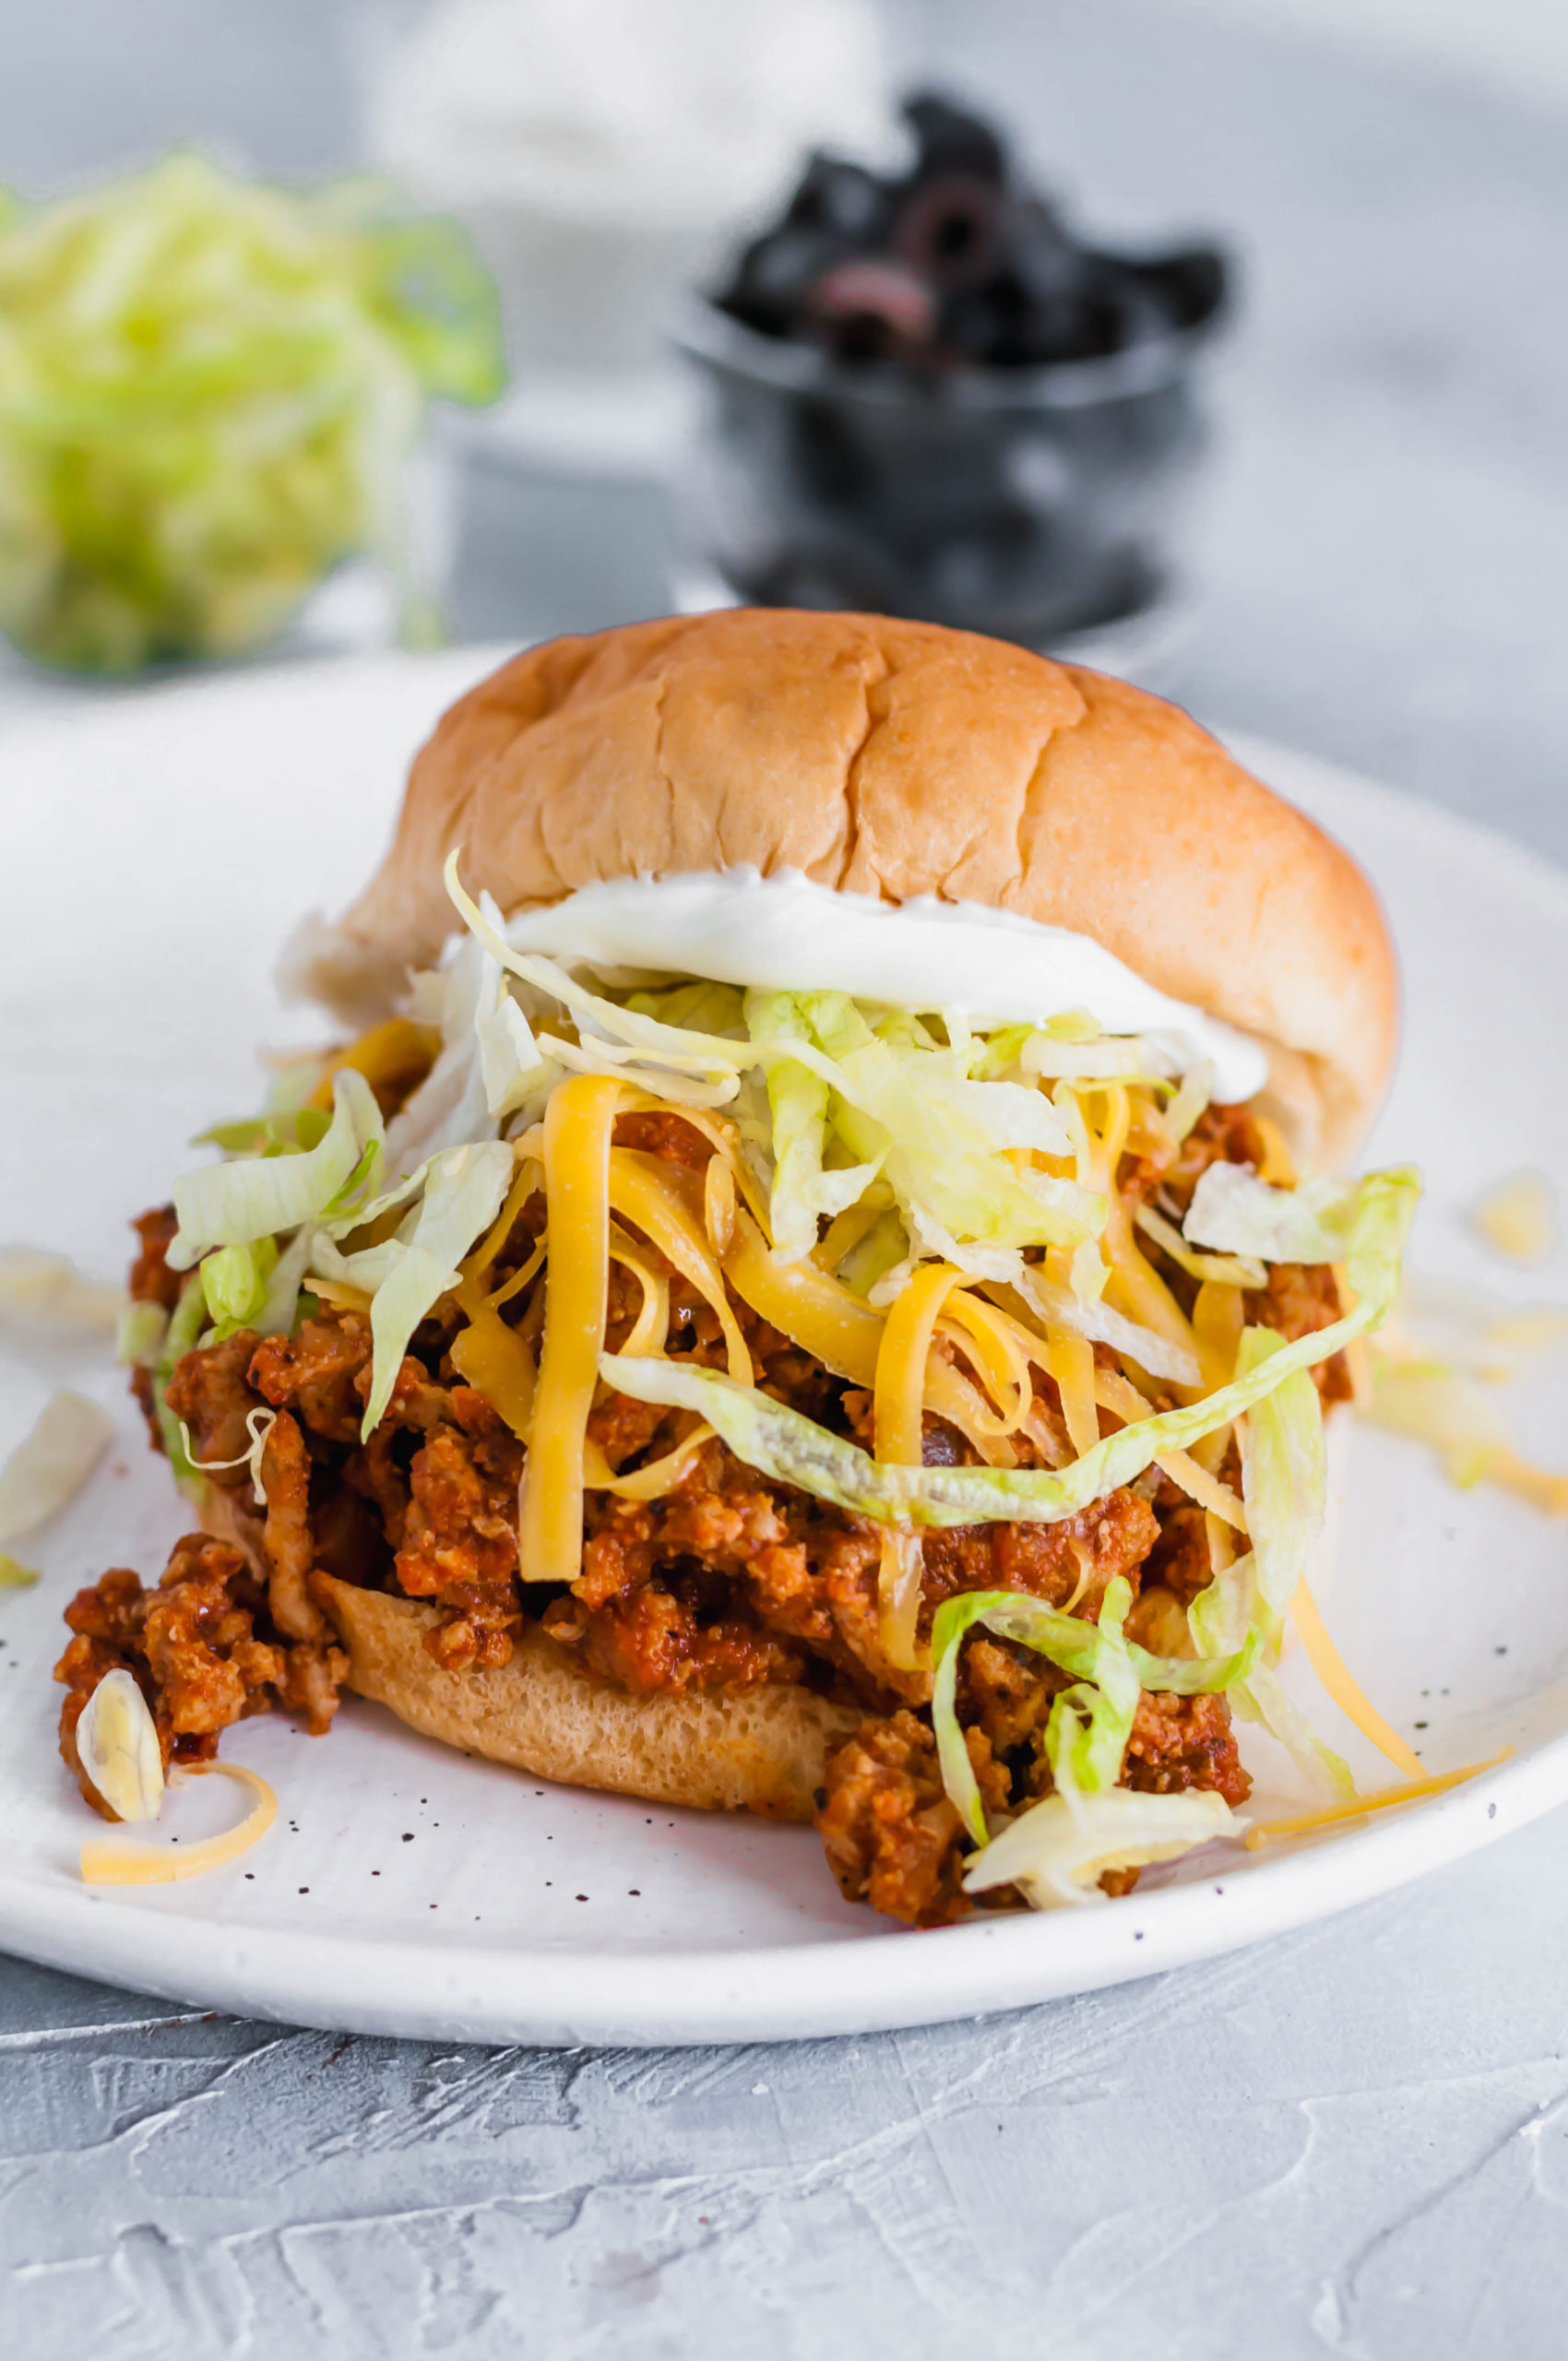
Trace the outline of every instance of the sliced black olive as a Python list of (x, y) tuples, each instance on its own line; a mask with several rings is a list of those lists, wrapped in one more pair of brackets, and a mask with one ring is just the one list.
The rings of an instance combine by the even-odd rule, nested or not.
[(1001, 139), (984, 120), (933, 91), (919, 91), (905, 99), (900, 111), (916, 140), (918, 155), (915, 178), (921, 181), (949, 172), (965, 172), (1000, 185), (1007, 176), (1007, 158)]
[(790, 226), (851, 241), (869, 243), (879, 237), (889, 209), (889, 192), (872, 172), (857, 163), (820, 151), (814, 153), (789, 205), (786, 219)]
[(995, 268), (1000, 255), (1004, 212), (1004, 200), (995, 184), (971, 174), (952, 172), (914, 186), (900, 207), (894, 231), (894, 244), (902, 259), (938, 289), (960, 289), (982, 284)]

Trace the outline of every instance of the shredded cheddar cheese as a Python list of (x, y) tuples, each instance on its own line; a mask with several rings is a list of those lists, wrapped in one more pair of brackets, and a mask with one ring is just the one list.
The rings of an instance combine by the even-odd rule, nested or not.
[(347, 1069), (361, 1074), (373, 1088), (400, 1086), (405, 1090), (432, 1067), (442, 1045), (438, 1029), (396, 1016), (374, 1026), (327, 1061), (306, 1105), (330, 1112), (334, 1103), (333, 1080), (337, 1074)]
[[(1065, 1425), (1074, 1452), (1080, 1455), (1094, 1448), (1101, 1439), (1095, 1399), (1095, 1360), (1093, 1345), (1087, 1339), (1052, 1323), (1047, 1324), (1046, 1370), (1057, 1384)], [(1045, 1256), (1046, 1276), (1057, 1287), (1070, 1286), (1070, 1260), (1062, 1250), (1052, 1249)]]
[(1258, 1176), (1272, 1186), (1295, 1187), (1298, 1178), (1295, 1164), (1278, 1124), (1266, 1116), (1255, 1113), (1253, 1118), (1264, 1143), (1264, 1157)]
[(372, 1299), (365, 1291), (347, 1282), (319, 1277), (313, 1275), (305, 1284), (310, 1293), (335, 1307), (368, 1314)]
[(948, 1299), (938, 1331), (959, 1347), (986, 1385), (996, 1406), (994, 1434), (1010, 1435), (1021, 1430), (1034, 1397), (1030, 1362), (1039, 1352), (1004, 1314), (968, 1289), (956, 1289)]
[(1245, 1317), (1243, 1293), (1240, 1287), (1209, 1279), (1199, 1286), (1193, 1309), (1192, 1329), (1206, 1390), (1214, 1391), (1229, 1382), (1234, 1374)]
[(716, 1155), (708, 1160), (704, 1176), (704, 1227), (710, 1244), (720, 1257), (727, 1252), (732, 1239), (737, 1211), (737, 1194), (732, 1169), (723, 1157)]
[(952, 1366), (933, 1355), (928, 1360), (923, 1407), (956, 1429), (970, 1442), (984, 1464), (1003, 1467), (1017, 1465), (1018, 1453), (979, 1389)]
[[(1245, 1512), (1240, 1498), (1185, 1451), (1175, 1449), (1163, 1452), (1155, 1463), (1169, 1478), (1190, 1495), (1206, 1513), (1245, 1534), (1247, 1527)], [(1132, 1384), (1112, 1372), (1096, 1370), (1094, 1380), (1095, 1401), (1130, 1425), (1152, 1415), (1151, 1406)]]
[(1546, 1258), (1555, 1243), (1558, 1228), (1556, 1200), (1550, 1180), (1541, 1172), (1523, 1170), (1506, 1176), (1483, 1193), (1470, 1210), (1470, 1224), (1481, 1240), (1500, 1256), (1516, 1264), (1530, 1264)]
[(600, 1448), (590, 1440), (585, 1447), (586, 1479), (590, 1489), (609, 1491), (619, 1497), (643, 1502), (665, 1497), (685, 1476), (701, 1446), (715, 1434), (712, 1427), (703, 1422), (669, 1453), (625, 1476), (618, 1476), (612, 1471)]
[(610, 1260), (632, 1271), (641, 1287), (643, 1299), (636, 1321), (620, 1350), (632, 1357), (663, 1353), (667, 1340), (670, 1316), (668, 1278), (656, 1265), (652, 1251), (635, 1243), (617, 1224), (612, 1223), (610, 1236)]
[(526, 1342), (489, 1305), (480, 1305), (469, 1311), (469, 1324), (457, 1335), (451, 1347), (451, 1358), (465, 1382), (482, 1394), (520, 1441), (528, 1442), (537, 1390), (537, 1373), (533, 1357)]
[[(1080, 1182), (1103, 1195), (1109, 1211), (1099, 1248), (1110, 1271), (1104, 1296), (1112, 1308), (1189, 1352), (1195, 1350), (1192, 1329), (1177, 1302), (1138, 1248), (1132, 1212), (1116, 1185), (1117, 1166), (1126, 1141), (1129, 1121), (1127, 1090), (1118, 1085), (1106, 1090), (1107, 1118), (1103, 1130), (1092, 1132), (1075, 1094), (1059, 1090), (1056, 1100), (1077, 1135), (1077, 1173)], [(1176, 1399), (1183, 1403), (1197, 1399), (1202, 1388), (1175, 1388)]]
[(1313, 1811), (1253, 1824), (1244, 1840), (1246, 1849), (1258, 1850), (1274, 1838), (1313, 1832), (1317, 1828), (1363, 1818), (1384, 1809), (1423, 1798), (1453, 1788), (1509, 1758), (1513, 1750), (1505, 1748), (1493, 1757), (1443, 1774), (1429, 1775), (1335, 1806)]
[(580, 1572), (583, 1538), (584, 1445), (604, 1335), (607, 1305), (611, 1140), (622, 1086), (614, 1078), (574, 1074), (556, 1086), (545, 1115), (543, 1154), (551, 1250), (546, 1267), (544, 1333), (519, 1520), (519, 1571), (522, 1580), (574, 1583)]
[(873, 1387), (885, 1325), (884, 1316), (812, 1262), (787, 1265), (775, 1262), (757, 1226), (741, 1210), (725, 1260), (725, 1270), (741, 1298), (751, 1309), (839, 1377), (868, 1389)]
[(624, 1111), (642, 1111), (667, 1114), (674, 1112), (699, 1135), (708, 1140), (727, 1167), (741, 1201), (744, 1203), (766, 1233), (767, 1229), (767, 1207), (766, 1198), (741, 1151), (739, 1133), (733, 1121), (720, 1114), (684, 1103), (675, 1107), (646, 1091), (626, 1085), (621, 1103)]
[(247, 1768), (234, 1763), (218, 1762), (187, 1767), (187, 1776), (216, 1772), (249, 1790), (253, 1802), (245, 1818), (231, 1829), (185, 1846), (128, 1844), (111, 1838), (95, 1838), (83, 1843), (79, 1857), (80, 1875), (86, 1883), (127, 1885), (167, 1882), (187, 1879), (225, 1865), (249, 1849), (267, 1833), (277, 1817), (277, 1797), (267, 1782)]
[(743, 1385), (753, 1383), (752, 1361), (725, 1288), (723, 1275), (682, 1188), (680, 1169), (635, 1149), (614, 1148), (611, 1151), (608, 1185), (612, 1207), (643, 1232), (678, 1272), (698, 1289), (716, 1314), (724, 1336), (730, 1375)]
[(531, 1159), (522, 1162), (499, 1216), (482, 1242), (462, 1264), (455, 1298), (469, 1324), (454, 1340), (450, 1355), (463, 1381), (483, 1394), (519, 1440), (528, 1442), (537, 1386), (537, 1371), (533, 1355), (526, 1341), (500, 1317), (500, 1309), (536, 1275), (544, 1261), (545, 1242), (540, 1240), (523, 1264), (500, 1288), (486, 1296), (483, 1284), (522, 1207), (538, 1185), (538, 1169)]
[[(1200, 1285), (1193, 1308), (1192, 1325), (1205, 1389), (1213, 1392), (1232, 1380), (1245, 1321), (1244, 1293), (1239, 1287), (1208, 1280)], [(1191, 1456), (1208, 1474), (1217, 1475), (1229, 1450), (1234, 1429), (1229, 1423), (1194, 1443)]]
[[(923, 1418), (928, 1356), (943, 1304), (965, 1275), (949, 1264), (931, 1264), (916, 1270), (889, 1311), (877, 1357), (873, 1393), (873, 1418), (876, 1457), (885, 1463), (919, 1466), (923, 1456)], [(898, 1669), (913, 1669), (920, 1662), (917, 1631), (923, 1560), (920, 1536), (902, 1529), (884, 1532), (879, 1587), (882, 1640), (890, 1662)]]
[[(517, 1168), (501, 1209), (483, 1240), (460, 1266), (464, 1276), (474, 1287), (481, 1288), (499, 1253), (510, 1235), (529, 1199), (539, 1191), (541, 1176), (539, 1157), (523, 1152), (520, 1145), (516, 1149)], [(527, 1275), (531, 1275), (542, 1259), (543, 1246), (541, 1240), (525, 1267)], [(524, 1273), (515, 1275), (513, 1286), (523, 1284)]]

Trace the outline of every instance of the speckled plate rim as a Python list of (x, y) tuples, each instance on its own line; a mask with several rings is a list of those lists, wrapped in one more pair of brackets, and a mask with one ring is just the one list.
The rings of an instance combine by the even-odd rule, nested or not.
[(601, 1955), (582, 1948), (481, 1954), (457, 1946), (250, 1928), (183, 1917), (176, 1923), (180, 1969), (172, 1969), (170, 1929), (154, 1910), (118, 1911), (101, 1892), (0, 1878), (0, 1924), (6, 1946), (43, 1964), (200, 2007), (357, 2035), (571, 2047), (726, 2044), (860, 2034), (993, 2013), (1181, 1967), (1336, 1915), (1458, 1858), (1568, 1800), (1568, 1734), (1435, 1797), (1379, 1815), (1363, 1827), (1270, 1859), (1212, 1847), (1210, 1876), (1135, 1897), (1127, 1904), (1002, 1918), (929, 1932), (717, 1952), (670, 1949)]

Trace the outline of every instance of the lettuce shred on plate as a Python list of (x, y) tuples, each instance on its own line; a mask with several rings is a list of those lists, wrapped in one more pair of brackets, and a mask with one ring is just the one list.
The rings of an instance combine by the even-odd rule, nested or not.
[[(636, 987), (513, 948), (495, 907), (469, 899), (453, 865), (447, 883), (464, 924), (440, 969), (415, 978), (406, 1012), (280, 1085), (269, 1107), (204, 1135), (217, 1152), (144, 1219), (123, 1350), (177, 1474), (221, 1487), (269, 1582), (223, 1543), (184, 1542), (159, 1590), (112, 1575), (72, 1607), (65, 1738), (105, 1668), (125, 1666), (146, 1684), (166, 1761), (209, 1758), (225, 1722), (279, 1701), (325, 1728), (343, 1667), (301, 1572), (313, 1567), (434, 1603), (426, 1645), (452, 1671), (500, 1665), (536, 1619), (597, 1673), (641, 1694), (802, 1681), (861, 1715), (830, 1759), (816, 1818), (845, 1892), (921, 1925), (1002, 1904), (1078, 1905), (1126, 1889), (1144, 1868), (1242, 1832), (1251, 1787), (1235, 1726), (1259, 1724), (1289, 1750), (1332, 1809), (1351, 1777), (1276, 1675), (1324, 1504), (1323, 1408), (1350, 1395), (1349, 1351), (1390, 1313), (1419, 1182), (1408, 1169), (1297, 1184), (1278, 1135), (1249, 1108), (1211, 1105), (1206, 1071), (1177, 1072), (1168, 1042), (1103, 1037), (1088, 1014), (977, 1032), (956, 1014), (680, 979)], [(229, 1617), (225, 1647), (189, 1646), (166, 1676), (168, 1631), (197, 1604)]]
[(138, 176), (37, 207), (0, 195), (0, 630), (42, 662), (83, 670), (125, 673), (160, 659), (244, 652), (274, 636), (325, 574), (343, 557), (372, 550), (404, 568), (403, 468), (430, 396), (484, 403), (504, 383), (496, 309), (491, 282), (457, 224), (407, 215), (381, 184), (353, 180), (306, 193), (240, 181), (196, 155), (179, 154)]

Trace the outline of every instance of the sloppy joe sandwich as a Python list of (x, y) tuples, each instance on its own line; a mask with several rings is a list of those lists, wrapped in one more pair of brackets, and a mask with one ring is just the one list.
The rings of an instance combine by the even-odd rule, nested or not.
[[(210, 1131), (205, 1160), (140, 1222), (128, 1339), (143, 1407), (198, 1521), (154, 1586), (116, 1569), (71, 1605), (61, 1745), (91, 1805), (124, 1809), (101, 1726), (128, 1715), (153, 1766), (207, 1762), (231, 1722), (277, 1705), (323, 1732), (350, 1689), (438, 1739), (551, 1779), (683, 1805), (815, 1821), (842, 1891), (912, 1924), (1124, 1892), (1144, 1866), (1243, 1832), (1250, 1726), (1284, 1743), (1332, 1808), (1354, 1788), (1276, 1675), (1291, 1619), (1338, 1701), (1388, 1738), (1334, 1657), (1304, 1577), (1324, 1506), (1324, 1417), (1353, 1394), (1357, 1343), (1390, 1309), (1417, 1180), (1404, 1169), (1345, 1178), (1386, 1082), (1396, 1036), (1396, 967), (1373, 892), (1347, 855), (1176, 708), (1116, 681), (968, 635), (866, 616), (741, 611), (561, 640), (521, 655), (454, 706), (415, 761), (391, 849), (348, 914), (301, 928), (287, 979), (332, 1014), (333, 1047), (279, 1066), (265, 1109)], [(115, 1712), (81, 1715), (112, 1674)]]

